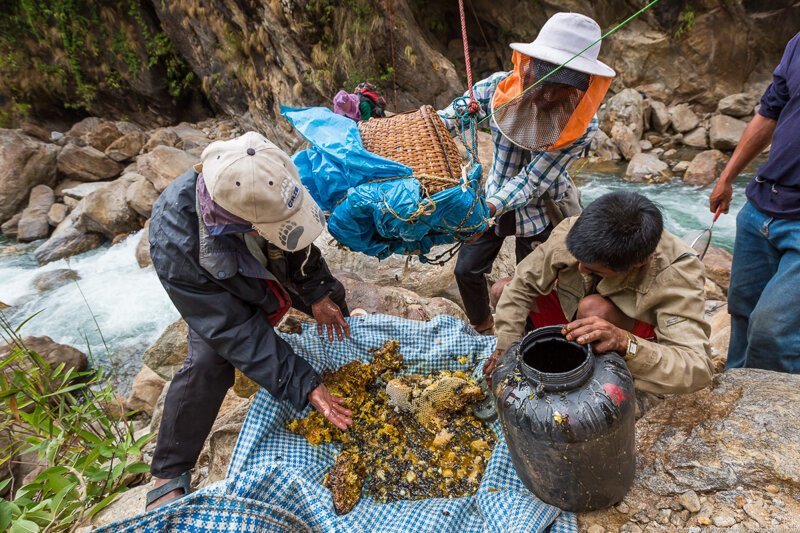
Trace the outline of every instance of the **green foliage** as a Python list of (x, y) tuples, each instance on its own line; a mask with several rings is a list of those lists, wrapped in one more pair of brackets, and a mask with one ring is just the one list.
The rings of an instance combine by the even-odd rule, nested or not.
[[(315, 69), (304, 74), (304, 82), (323, 94), (333, 92), (340, 88), (350, 91), (361, 82), (368, 81), (378, 84), (392, 80), (392, 66), (382, 66), (387, 61), (376, 58), (373, 51), (376, 47), (377, 40), (385, 41), (383, 47), (388, 51), (389, 46), (386, 34), (386, 19), (388, 15), (383, 4), (377, 4), (369, 0), (346, 0), (338, 2), (334, 0), (309, 0), (305, 7), (312, 47), (311, 56)], [(417, 61), (412, 49), (407, 59)]]
[(14, 99), (11, 103), (6, 106), (6, 109), (0, 108), (0, 128), (10, 128), (19, 123), (27, 119), (31, 106), (28, 104), (16, 102)]
[(163, 64), (166, 70), (168, 90), (171, 96), (176, 97), (189, 91), (195, 80), (195, 75), (175, 50), (172, 42), (165, 32), (158, 32), (152, 39), (147, 41), (147, 47), (149, 56), (148, 67), (152, 67), (159, 63)]
[[(29, 75), (28, 69), (32, 68), (45, 78), (45, 85), (56, 88), (64, 94), (66, 107), (89, 109), (101, 87), (124, 91), (144, 72), (158, 66), (166, 72), (166, 86), (173, 98), (182, 95), (194, 85), (194, 75), (177, 52), (165, 33), (151, 31), (143, 15), (144, 0), (106, 0), (99, 2), (91, 0), (14, 0), (5, 3), (0, 13), (0, 84), (19, 100), (30, 98), (14, 81), (16, 77)], [(101, 10), (108, 10), (118, 21), (111, 26), (107, 22), (108, 15), (100, 16)], [(20, 49), (26, 50), (17, 62), (7, 61), (8, 56), (18, 54)], [(38, 49), (29, 45), (30, 41), (36, 41)]]
[(679, 26), (675, 33), (675, 38), (681, 38), (693, 28), (695, 21), (695, 12), (692, 6), (687, 2), (678, 17)]
[[(3, 447), (0, 451), (0, 467), (7, 469), (17, 455), (34, 452), (47, 466), (31, 482), (20, 487), (11, 486), (12, 493), (4, 500), (0, 500), (0, 531), (67, 531), (104, 509), (126, 488), (125, 483), (147, 471), (147, 465), (140, 461), (141, 449), (152, 437), (148, 434), (135, 440), (132, 424), (113, 412), (112, 406), (116, 404), (116, 394), (111, 386), (105, 385), (102, 370), (79, 372), (65, 367), (63, 363), (53, 367), (36, 353), (26, 348), (18, 333), (0, 311), (0, 332), (4, 340), (13, 346), (11, 354), (0, 362), (0, 433), (3, 437)], [(0, 485), (8, 485), (11, 480), (5, 480)]]

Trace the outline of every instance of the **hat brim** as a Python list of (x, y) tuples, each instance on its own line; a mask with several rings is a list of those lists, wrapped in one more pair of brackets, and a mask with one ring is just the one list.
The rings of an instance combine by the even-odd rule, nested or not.
[(576, 54), (532, 42), (534, 43), (511, 43), (509, 47), (525, 55), (538, 59), (559, 65), (566, 63), (565, 68), (567, 68), (588, 74), (614, 78), (616, 75), (616, 71), (601, 61), (582, 56), (572, 57)]
[(307, 248), (321, 234), (325, 227), (325, 217), (313, 201), (307, 206), (300, 206), (292, 216), (279, 222), (269, 223), (253, 224), (254, 229), (263, 237), (282, 250), (289, 252), (294, 252)]

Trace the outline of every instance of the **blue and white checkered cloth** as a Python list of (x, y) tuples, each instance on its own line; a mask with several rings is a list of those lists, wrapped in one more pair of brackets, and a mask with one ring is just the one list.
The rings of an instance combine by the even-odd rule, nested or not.
[[(262, 389), (254, 399), (236, 445), (226, 479), (153, 512), (108, 526), (106, 530), (123, 532), (156, 531), (182, 532), (209, 531), (263, 532), (267, 531), (374, 532), (434, 531), (441, 532), (530, 532), (577, 533), (576, 516), (544, 503), (526, 489), (515, 473), (498, 421), (492, 425), (499, 438), (477, 492), (470, 497), (380, 503), (366, 496), (347, 515), (337, 516), (328, 490), (321, 483), (339, 450), (336, 444), (313, 446), (303, 438), (284, 429), (285, 421), (307, 414), (295, 411), (288, 403), (277, 403)], [(330, 342), (313, 328), (306, 328), (302, 334), (284, 336), (294, 349), (318, 370), (335, 369), (354, 359), (369, 360), (369, 349), (381, 347), (386, 340), (397, 339), (409, 373), (428, 373), (441, 369), (470, 371), (493, 352), (495, 338), (478, 335), (465, 323), (449, 316), (438, 316), (426, 323), (381, 315), (350, 318), (351, 340)]]

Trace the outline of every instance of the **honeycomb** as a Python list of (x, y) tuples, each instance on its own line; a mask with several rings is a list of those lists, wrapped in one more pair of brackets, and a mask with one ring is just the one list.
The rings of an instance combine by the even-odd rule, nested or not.
[(486, 424), (474, 416), (468, 406), (483, 398), (483, 393), (464, 372), (440, 371), (430, 375), (395, 375), (403, 366), (397, 340), (388, 342), (380, 349), (374, 351), (371, 363), (351, 362), (323, 376), (323, 381), (332, 393), (344, 397), (346, 406), (353, 411), (353, 425), (343, 432), (325, 420), (320, 413), (313, 411), (305, 418), (287, 421), (287, 429), (306, 438), (311, 444), (340, 443), (342, 448), (323, 483), (332, 493), (335, 511), (339, 514), (349, 513), (364, 493), (380, 502), (434, 498), (456, 498), (473, 494), (477, 488), (496, 442), (494, 434)]

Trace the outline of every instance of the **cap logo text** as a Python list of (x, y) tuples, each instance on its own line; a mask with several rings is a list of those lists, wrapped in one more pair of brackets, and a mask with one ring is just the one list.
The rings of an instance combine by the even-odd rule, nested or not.
[(288, 208), (293, 208), (294, 203), (298, 196), (300, 191), (299, 187), (295, 186), (289, 199), (287, 203)]

